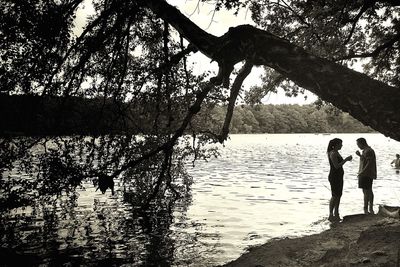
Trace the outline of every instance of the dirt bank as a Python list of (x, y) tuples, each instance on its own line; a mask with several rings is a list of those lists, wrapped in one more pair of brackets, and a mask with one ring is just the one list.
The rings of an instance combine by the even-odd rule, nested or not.
[(252, 248), (236, 260), (225, 265), (231, 267), (235, 266), (258, 267), (263, 267), (271, 266), (275, 267), (286, 266), (290, 267), (301, 266), (333, 266), (337, 267), (346, 266), (376, 266), (399, 267), (400, 249), (400, 223), (399, 219), (387, 218), (380, 215), (359, 215), (345, 216), (342, 222), (334, 224), (330, 229), (318, 234), (293, 239), (287, 238), (277, 240), (273, 240), (261, 246)]

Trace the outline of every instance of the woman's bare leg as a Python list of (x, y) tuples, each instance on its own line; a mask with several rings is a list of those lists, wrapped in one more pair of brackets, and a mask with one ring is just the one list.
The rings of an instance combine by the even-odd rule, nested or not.
[(337, 197), (335, 202), (334, 209), (334, 216), (339, 218), (339, 209), (340, 201), (341, 197)]

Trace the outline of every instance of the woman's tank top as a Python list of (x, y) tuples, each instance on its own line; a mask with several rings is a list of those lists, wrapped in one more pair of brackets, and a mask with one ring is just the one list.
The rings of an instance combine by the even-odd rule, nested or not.
[[(334, 180), (339, 179), (343, 179), (344, 171), (342, 166), (338, 167), (340, 168), (335, 168), (333, 164), (329, 155), (328, 156), (330, 166), (329, 179), (329, 180), (334, 179)], [(342, 162), (343, 160), (343, 159), (339, 153), (337, 153), (338, 161), (338, 162)]]

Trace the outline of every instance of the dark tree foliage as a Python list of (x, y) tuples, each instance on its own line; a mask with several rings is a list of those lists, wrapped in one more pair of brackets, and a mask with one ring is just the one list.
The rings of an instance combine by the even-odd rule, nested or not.
[[(204, 150), (205, 145), (226, 140), (234, 108), (243, 81), (250, 72), (254, 63), (265, 64), (260, 58), (247, 61), (230, 84), (229, 76), (236, 61), (241, 61), (242, 50), (234, 50), (247, 38), (240, 35), (241, 30), (248, 30), (247, 26), (230, 31), (219, 39), (195, 27), (162, 0), (136, 1), (112, 0), (93, 0), (95, 12), (79, 36), (73, 35), (74, 19), (78, 8), (83, 4), (83, 0), (6, 0), (0, 2), (0, 93), (8, 95), (23, 94), (46, 98), (57, 98), (57, 105), (53, 109), (57, 136), (42, 136), (25, 138), (1, 137), (0, 168), (2, 172), (2, 183), (10, 184), (21, 183), (13, 174), (18, 167), (37, 179), (24, 181), (20, 195), (29, 190), (31, 194), (58, 193), (78, 186), (83, 178), (92, 178), (103, 188), (111, 188), (113, 179), (119, 178), (139, 193), (149, 196), (146, 204), (157, 196), (180, 195), (186, 192), (189, 183), (183, 166), (189, 161), (214, 155), (215, 150)], [(399, 14), (396, 1), (251, 1), (225, 0), (221, 1), (204, 1), (216, 4), (216, 11), (226, 8), (236, 12), (242, 8), (249, 8), (253, 18), (259, 26), (308, 50), (317, 55), (348, 65), (356, 58), (368, 58), (366, 69), (371, 76), (395, 86), (399, 86)], [(118, 126), (119, 134), (99, 132), (91, 136), (79, 135), (65, 136), (63, 114), (77, 111), (70, 106), (74, 98), (88, 98), (99, 102), (101, 107), (92, 118), (100, 125)], [(209, 73), (195, 76), (185, 57), (199, 50), (220, 64), (220, 71), (216, 77), (210, 77)], [(195, 125), (196, 114), (206, 106), (208, 110), (217, 105), (225, 105), (227, 111), (220, 126), (205, 130)], [(286, 75), (274, 73), (268, 68), (264, 87), (253, 90), (247, 100), (254, 102), (267, 92), (279, 86), (292, 90)], [(8, 201), (16, 192), (12, 186), (3, 186), (2, 201)], [(103, 123), (109, 116), (111, 105), (113, 114), (111, 122)], [(127, 116), (127, 110), (135, 110), (139, 115)], [(245, 34), (260, 33), (266, 33), (252, 29)], [(239, 38), (227, 43), (223, 39), (232, 37)], [(282, 40), (266, 34), (269, 39)], [(251, 121), (251, 113), (246, 113), (247, 119)], [(230, 90), (221, 88), (231, 84)]]
[[(253, 19), (261, 28), (286, 39), (302, 47), (316, 55), (332, 60), (344, 65), (353, 66), (357, 61), (361, 62), (365, 73), (386, 83), (398, 87), (400, 86), (400, 54), (399, 50), (400, 38), (400, 1), (359, 0), (355, 1), (340, 0), (336, 1), (326, 1), (322, 0), (312, 1), (293, 0), (285, 1), (276, 1), (265, 0), (261, 1), (249, 1)], [(281, 87), (290, 94), (296, 95), (304, 90), (271, 69), (266, 69), (266, 75), (264, 75), (264, 86), (255, 88), (248, 95), (248, 101), (257, 102), (266, 92), (275, 91), (277, 87)]]
[[(202, 153), (202, 146), (210, 141), (202, 137), (196, 138), (196, 132), (191, 130), (188, 110), (203, 83), (204, 78), (193, 76), (183, 57), (191, 50), (184, 47), (182, 40), (171, 37), (169, 26), (135, 1), (95, 1), (95, 13), (80, 36), (73, 36), (72, 31), (76, 9), (84, 1), (5, 1), (1, 2), (0, 34), (3, 41), (0, 45), (1, 65), (0, 75), (1, 83), (0, 93), (8, 95), (19, 94), (31, 95), (34, 99), (43, 99), (42, 104), (38, 101), (34, 104), (27, 102), (24, 107), (37, 115), (52, 118), (46, 125), (40, 125), (43, 132), (52, 136), (39, 136), (28, 138), (15, 138), (2, 136), (0, 166), (4, 183), (23, 183), (11, 175), (20, 168), (37, 179), (23, 182), (24, 191), (55, 194), (76, 186), (85, 178), (92, 178), (97, 183), (118, 177), (126, 182), (126, 188), (135, 188), (151, 200), (158, 194), (163, 195), (168, 191), (176, 194), (185, 192), (189, 181), (183, 166), (187, 160), (192, 161), (194, 157), (208, 157), (213, 151)], [(83, 97), (93, 102), (93, 114), (85, 114), (86, 125), (74, 125), (83, 130), (80, 135), (66, 136), (72, 132), (64, 125), (73, 125), (74, 121), (68, 122), (69, 113), (82, 112), (77, 99)], [(6, 201), (17, 192), (3, 186), (2, 200)], [(84, 129), (90, 124), (99, 130), (86, 137)], [(2, 110), (2, 114), (18, 115), (19, 110)], [(118, 134), (106, 130), (104, 124), (110, 129), (118, 127)], [(184, 131), (192, 135), (181, 137)], [(128, 113), (129, 109), (134, 111), (134, 116)], [(3, 134), (8, 130), (2, 129)]]

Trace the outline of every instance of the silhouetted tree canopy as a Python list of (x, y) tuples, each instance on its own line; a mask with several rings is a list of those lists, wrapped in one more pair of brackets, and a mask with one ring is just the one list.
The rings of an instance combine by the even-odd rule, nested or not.
[[(7, 176), (15, 166), (22, 166), (33, 175), (37, 175), (42, 186), (41, 190), (51, 191), (67, 189), (78, 184), (85, 177), (119, 177), (128, 183), (141, 183), (141, 193), (146, 192), (150, 198), (170, 192), (177, 194), (185, 185), (184, 162), (211, 156), (216, 151), (204, 149), (204, 145), (225, 140), (228, 135), (234, 109), (242, 84), (254, 65), (266, 66), (264, 85), (250, 91), (246, 99), (253, 104), (268, 92), (280, 86), (294, 93), (306, 89), (374, 129), (399, 141), (400, 114), (397, 110), (400, 102), (399, 57), (400, 26), (398, 1), (296, 1), (240, 1), (236, 0), (204, 1), (215, 5), (215, 10), (228, 9), (234, 12), (247, 7), (258, 27), (244, 25), (229, 29), (223, 36), (217, 37), (199, 28), (175, 8), (163, 0), (130, 1), (120, 0), (93, 0), (95, 11), (80, 35), (76, 37), (72, 31), (77, 8), (83, 4), (84, 0), (65, 0), (49, 1), (33, 0), (15, 1), (5, 0), (0, 3), (1, 14), (0, 19), (0, 94), (24, 94), (45, 97), (59, 97), (63, 99), (57, 106), (60, 116), (55, 123), (63, 123), (62, 113), (70, 112), (70, 98), (79, 97), (102, 100), (105, 110), (112, 101), (114, 108), (113, 120), (123, 132), (146, 133), (131, 135), (68, 136), (25, 138), (5, 137), (1, 139), (1, 169), (5, 170), (2, 175), (12, 180), (12, 176)], [(206, 130), (194, 126), (196, 115), (201, 109), (225, 105), (222, 125)], [(194, 75), (186, 59), (189, 54), (202, 53), (219, 64), (219, 73), (213, 77), (208, 71), (202, 75)], [(359, 58), (365, 59), (365, 74), (358, 73), (346, 67)], [(247, 121), (252, 132), (255, 120), (253, 112), (243, 112), (240, 119)], [(297, 123), (299, 128), (304, 126), (296, 118), (300, 114), (292, 114), (280, 127)], [(135, 109), (140, 115), (134, 117), (126, 116), (126, 109)], [(273, 113), (265, 113), (262, 122), (266, 128)], [(241, 62), (242, 66), (235, 76), (231, 74), (235, 64)], [(101, 120), (104, 110), (100, 109), (94, 118)], [(150, 128), (142, 129), (142, 125), (151, 124)]]

